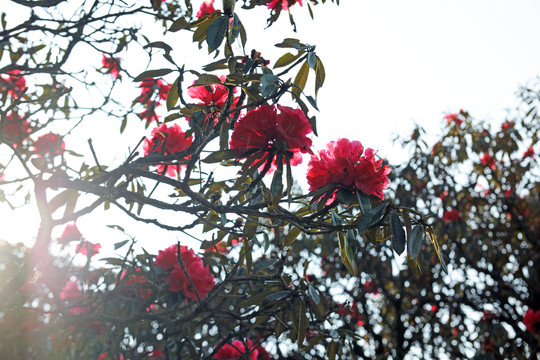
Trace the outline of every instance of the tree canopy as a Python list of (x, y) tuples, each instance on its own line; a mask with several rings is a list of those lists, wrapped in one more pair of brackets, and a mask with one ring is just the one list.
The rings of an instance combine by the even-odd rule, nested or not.
[[(317, 134), (317, 97), (327, 73), (314, 45), (295, 38), (271, 39), (247, 50), (249, 30), (239, 19), (258, 7), (267, 9), (269, 28), (283, 15), (297, 28), (290, 8), (302, 8), (313, 17), (312, 7), (339, 5), (339, 1), (275, 0), (209, 1), (197, 2), (172, 0), (144, 2), (93, 0), (76, 5), (59, 0), (15, 0), (11, 11), (25, 10), (20, 21), (9, 12), (1, 14), (0, 83), (0, 202), (15, 211), (23, 205), (37, 208), (40, 226), (33, 246), (0, 242), (0, 351), (8, 359), (303, 359), (442, 358), (461, 359), (538, 358), (540, 335), (540, 258), (538, 138), (539, 86), (520, 90), (521, 105), (495, 128), (463, 111), (445, 115), (443, 136), (435, 140), (420, 127), (399, 140), (411, 155), (405, 164), (388, 165), (383, 149), (374, 149), (347, 134), (316, 150), (312, 140)], [(101, 209), (118, 209), (123, 215), (112, 227), (126, 239), (114, 243), (115, 256), (101, 256), (101, 239), (85, 238), (76, 221)], [(153, 254), (143, 244), (154, 242), (153, 234), (132, 234), (122, 219), (130, 219), (178, 234), (178, 240)], [(208, 60), (190, 69), (173, 53), (180, 45), (165, 40), (166, 34), (186, 32)], [(76, 134), (97, 116), (108, 121), (101, 131), (115, 140), (104, 149)], [(105, 163), (100, 155), (125, 142), (124, 159)], [(284, 52), (278, 59), (266, 59), (264, 47), (274, 44)], [(82, 156), (75, 149), (85, 140), (92, 156)], [(92, 67), (80, 57), (101, 59)], [(295, 167), (305, 161), (308, 165), (305, 175)], [(186, 245), (187, 238), (198, 243), (196, 248)]]

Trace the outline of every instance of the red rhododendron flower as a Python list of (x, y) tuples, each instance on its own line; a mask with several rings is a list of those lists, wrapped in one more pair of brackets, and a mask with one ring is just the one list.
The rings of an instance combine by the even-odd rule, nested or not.
[(463, 119), (461, 115), (460, 117), (460, 113), (451, 113), (453, 114), (448, 114), (444, 116), (444, 117), (446, 121), (449, 125), (453, 123), (458, 127), (462, 124), (464, 120)]
[[(167, 124), (163, 124), (153, 129), (150, 138), (146, 138), (143, 147), (145, 155), (149, 155), (151, 152), (166, 155), (177, 153), (183, 151), (189, 147), (193, 141), (191, 136), (187, 138), (185, 136), (185, 132), (183, 132), (178, 124), (174, 124), (171, 126), (167, 126)], [(157, 168), (158, 172), (164, 173), (166, 167), (166, 174), (170, 176), (175, 176), (180, 165), (158, 165)], [(166, 139), (164, 134), (168, 134)]]
[(205, 0), (201, 5), (199, 10), (196, 15), (199, 18), (207, 14), (210, 14), (216, 11), (216, 10), (214, 7), (214, 0)]
[[(128, 272), (124, 270), (122, 273), (120, 278), (121, 280), (126, 279), (125, 281), (126, 287), (120, 290), (128, 296), (137, 296), (143, 299), (150, 297), (152, 292), (149, 288), (142, 284), (146, 284), (146, 280), (144, 275), (131, 274), (126, 278)], [(136, 268), (135, 271), (137, 273), (141, 272), (141, 268)]]
[[(200, 100), (199, 105), (214, 106), (221, 110), (224, 107), (227, 100), (229, 91), (224, 85), (220, 84), (215, 84), (207, 86), (193, 86), (188, 89), (188, 94), (191, 98)], [(220, 76), (221, 81), (224, 83), (226, 79), (226, 76)], [(238, 99), (234, 97), (232, 107), (234, 107)], [(237, 92), (236, 88), (233, 89), (233, 94)], [(189, 117), (187, 120), (190, 121)]]
[(281, 2), (281, 4), (282, 10), (288, 10), (289, 7), (295, 5), (293, 4), (299, 3), (301, 7), (302, 5), (303, 7), (303, 0), (272, 0), (267, 4), (267, 8), (270, 9), (275, 9), (280, 2)]
[(540, 328), (540, 310), (535, 311), (531, 309), (529, 309), (524, 316), (523, 321), (524, 325), (525, 323), (526, 328), (531, 334), (535, 334)]
[(16, 69), (15, 70), (11, 70), (6, 73), (9, 75), (7, 79), (1, 76), (0, 77), (0, 87), (6, 89), (8, 94), (14, 97), (19, 97), (22, 92), (26, 87), (26, 82), (25, 77), (20, 75), (20, 70)]
[[(210, 252), (216, 252), (216, 251), (223, 254), (227, 254), (229, 252), (230, 248), (227, 241), (222, 241), (209, 248), (205, 249), (205, 251)], [(231, 247), (233, 247), (242, 242), (241, 241), (241, 240), (236, 239), (232, 239), (231, 243)]]
[(275, 106), (270, 106), (264, 105), (252, 110), (248, 111), (236, 124), (233, 132), (231, 136), (230, 145), (231, 149), (237, 149), (239, 154), (245, 155), (250, 150), (260, 150), (265, 151), (266, 156), (270, 154), (273, 156), (280, 153), (290, 159), (291, 165), (297, 165), (302, 161), (300, 156), (294, 157), (294, 154), (300, 152), (305, 153), (307, 152), (312, 153), (311, 149), (312, 141), (306, 136), (312, 132), (312, 128), (304, 114), (301, 110), (279, 105)]
[[(174, 245), (164, 250), (159, 252), (155, 260), (154, 264), (161, 267), (165, 271), (171, 270), (168, 276), (168, 283), (169, 289), (173, 292), (178, 292), (182, 291), (185, 297), (192, 300), (197, 300), (197, 296), (194, 291), (190, 282), (180, 265), (178, 261), (178, 246)], [(185, 246), (180, 246), (180, 255), (186, 271), (193, 282), (200, 298), (204, 298), (213, 287), (215, 283), (214, 276), (210, 274), (208, 266), (205, 267), (201, 258), (195, 254), (193, 250), (189, 249)]]
[(525, 151), (523, 155), (523, 159), (527, 158), (528, 157), (533, 158), (535, 154), (534, 149), (531, 145), (527, 150), (528, 151)]
[(248, 349), (247, 350), (243, 342), (239, 340), (235, 340), (230, 344), (226, 344), (220, 348), (218, 352), (214, 354), (213, 359), (235, 359), (246, 358), (242, 355), (249, 353), (249, 360), (257, 360), (259, 353), (258, 347), (254, 348), (251, 340), (247, 340)]
[(120, 70), (120, 58), (116, 57), (109, 57), (105, 54), (102, 54), (102, 64), (103, 68), (107, 69), (107, 73), (111, 74), (114, 79), (118, 78)]
[(501, 129), (504, 130), (506, 130), (514, 127), (515, 126), (515, 122), (513, 121), (508, 121), (504, 122), (501, 126)]
[(445, 211), (441, 220), (444, 222), (452, 222), (460, 220), (461, 218), (459, 211), (455, 209), (453, 209), (449, 211)]
[(364, 153), (364, 148), (359, 141), (350, 141), (347, 139), (340, 139), (335, 142), (333, 141), (328, 144), (327, 149), (319, 151), (319, 156), (313, 155), (308, 165), (307, 181), (310, 186), (310, 192), (330, 184), (335, 184), (336, 188), (342, 187), (353, 191), (358, 190), (370, 195), (374, 195), (383, 200), (384, 198), (383, 190), (388, 186), (389, 181), (387, 176), (391, 170), (388, 165), (382, 166), (382, 160), (376, 160), (374, 150), (367, 148)]
[(155, 109), (161, 104), (157, 103), (159, 102), (151, 101), (147, 106), (145, 110), (138, 114), (138, 115), (142, 120), (146, 120), (147, 124), (153, 121), (159, 122), (159, 116), (156, 114)]
[[(78, 286), (77, 279), (72, 281), (68, 281), (63, 288), (60, 293), (60, 298), (69, 302), (70, 303), (78, 303), (82, 302), (82, 290)], [(70, 312), (74, 314), (78, 314), (85, 313), (89, 310), (89, 307), (81, 308), (83, 307), (71, 307)]]
[(160, 79), (154, 80), (156, 79), (147, 79), (143, 80), (139, 86), (141, 89), (141, 93), (137, 100), (139, 102), (143, 104), (149, 104), (152, 98), (156, 93), (160, 100), (165, 100), (170, 89), (171, 85), (167, 85)]
[(481, 164), (491, 169), (491, 170), (495, 170), (497, 167), (497, 166), (494, 159), (493, 158), (490, 154), (484, 153), (486, 154), (483, 154), (480, 160), (481, 160)]
[(79, 253), (83, 255), (88, 256), (89, 253), (91, 258), (92, 257), (97, 254), (98, 254), (100, 249), (101, 249), (101, 244), (99, 243), (93, 243), (86, 241), (82, 242), (84, 243), (79, 243), (76, 248), (76, 253)]
[(23, 140), (30, 131), (30, 125), (27, 119), (25, 119), (13, 113), (9, 113), (6, 117), (6, 121), (3, 125), (3, 130), (5, 138), (9, 141), (15, 143)]
[(65, 144), (60, 135), (51, 132), (41, 136), (34, 142), (34, 150), (41, 155), (51, 155), (53, 156), (61, 154), (65, 149)]
[(62, 243), (65, 244), (71, 241), (78, 240), (82, 239), (82, 235), (77, 227), (75, 222), (74, 222), (70, 224), (67, 224), (62, 234), (58, 240)]
[(492, 312), (487, 310), (483, 310), (482, 313), (483, 313), (481, 318), (480, 321), (490, 322), (494, 321), (498, 319), (498, 317), (496, 314)]

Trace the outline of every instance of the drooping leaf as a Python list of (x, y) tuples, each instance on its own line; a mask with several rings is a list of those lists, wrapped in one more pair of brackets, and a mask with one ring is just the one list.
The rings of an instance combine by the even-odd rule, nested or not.
[(221, 84), (221, 79), (218, 77), (214, 75), (208, 74), (200, 74), (198, 78), (193, 85), (189, 86), (191, 87), (202, 86), (206, 86), (216, 84)]
[(174, 70), (168, 69), (159, 69), (155, 70), (150, 70), (143, 72), (136, 77), (133, 81), (136, 82), (142, 81), (148, 79), (152, 79), (161, 77), (166, 75), (172, 72)]
[(262, 302), (263, 309), (264, 308), (268, 308), (271, 304), (284, 298), (291, 294), (291, 291), (286, 290), (288, 291), (279, 291), (271, 294), (264, 298)]
[(422, 225), (418, 224), (412, 228), (410, 236), (408, 240), (408, 252), (412, 259), (416, 259), (420, 250), (424, 237), (425, 231)]
[(223, 150), (214, 152), (209, 155), (205, 158), (201, 160), (202, 162), (207, 163), (217, 163), (226, 160), (234, 159), (238, 156), (238, 152), (236, 150), (232, 149), (227, 149), (229, 150)]
[(295, 227), (292, 227), (287, 234), (284, 239), (284, 245), (287, 246), (293, 243), (296, 239), (301, 233), (302, 232), (299, 228)]
[(206, 35), (206, 41), (209, 47), (210, 52), (212, 52), (219, 48), (225, 37), (226, 31), (229, 25), (229, 18), (226, 16), (221, 16), (214, 21), (208, 28)]
[(189, 26), (189, 22), (183, 17), (180, 17), (172, 23), (168, 30), (168, 31), (172, 32), (176, 32), (185, 28)]
[(292, 63), (298, 59), (303, 53), (304, 52), (298, 52), (298, 54), (294, 55), (290, 52), (287, 52), (278, 59), (274, 65), (274, 69), (286, 66)]
[(309, 67), (307, 63), (308, 62), (304, 62), (301, 67), (294, 80), (294, 85), (295, 83), (296, 87), (293, 87), (291, 91), (295, 94), (298, 95), (304, 90), (308, 77), (309, 73)]
[(406, 239), (405, 232), (398, 214), (396, 212), (392, 211), (389, 216), (390, 226), (392, 234), (392, 243), (394, 251), (399, 255), (403, 253), (405, 249)]
[(253, 269), (253, 273), (255, 274), (261, 271), (269, 268), (273, 266), (280, 261), (278, 260), (280, 259), (268, 259), (270, 260), (266, 260), (262, 261), (256, 265)]
[(178, 89), (177, 84), (178, 84), (178, 80), (177, 78), (170, 88), (168, 94), (167, 93), (166, 104), (167, 110), (169, 111), (174, 108), (179, 99)]
[(363, 214), (359, 221), (357, 225), (357, 231), (361, 232), (367, 229), (371, 226), (377, 223), (383, 216), (388, 203), (382, 203), (374, 209), (368, 212)]

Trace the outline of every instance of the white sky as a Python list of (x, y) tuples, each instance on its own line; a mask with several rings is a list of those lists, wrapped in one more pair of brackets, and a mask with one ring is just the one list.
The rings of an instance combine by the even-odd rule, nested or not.
[[(319, 93), (318, 127), (320, 138), (315, 141), (317, 149), (323, 147), (328, 141), (343, 137), (361, 141), (364, 145), (378, 150), (380, 155), (396, 162), (406, 159), (407, 154), (391, 144), (391, 139), (398, 133), (409, 134), (415, 121), (426, 127), (431, 133), (440, 134), (444, 114), (466, 108), (473, 116), (499, 124), (504, 119), (505, 109), (514, 107), (517, 103), (514, 95), (519, 86), (534, 80), (540, 70), (540, 26), (536, 18), (540, 11), (540, 1), (479, 1), (397, 0), (377, 1), (341, 0), (341, 6), (330, 3), (314, 7), (315, 21), (310, 20), (306, 6), (291, 8), (298, 26), (298, 34), (293, 33), (286, 14), (269, 29), (264, 30), (268, 11), (262, 7), (253, 11), (237, 10), (248, 31), (248, 50), (255, 48), (273, 63), (285, 52), (272, 46), (286, 37), (295, 37), (306, 43), (317, 45), (317, 53), (326, 68), (326, 83)], [(118, 241), (113, 231), (104, 229), (106, 224), (122, 224), (147, 247), (161, 249), (180, 239), (176, 234), (157, 232), (154, 227), (128, 224), (124, 215), (116, 221), (110, 212), (79, 219), (78, 226), (89, 241), (107, 243), (109, 236)], [(23, 209), (13, 212), (5, 211), (0, 203), (2, 223), (2, 238), (30, 244), (38, 231), (34, 212)], [(191, 34), (179, 32), (168, 37), (176, 49), (172, 56), (180, 63), (197, 64), (196, 54), (205, 55), (205, 51), (196, 52), (196, 46), (189, 43)], [(127, 148), (112, 151), (110, 138), (103, 136), (103, 123), (93, 123), (92, 128), (101, 130), (101, 135), (93, 136), (96, 149), (106, 149), (118, 161), (123, 161)], [(83, 140), (66, 139), (67, 147), (82, 144), (82, 152), (90, 159), (86, 144), (89, 128), (81, 128)], [(101, 65), (101, 55), (94, 54), (88, 66), (97, 67)], [(115, 120), (111, 132), (118, 132), (119, 125)], [(159, 31), (151, 41), (163, 40)], [(138, 127), (136, 138), (146, 134)], [(307, 94), (313, 94), (313, 85), (308, 85)], [(203, 64), (214, 60), (208, 56)]]

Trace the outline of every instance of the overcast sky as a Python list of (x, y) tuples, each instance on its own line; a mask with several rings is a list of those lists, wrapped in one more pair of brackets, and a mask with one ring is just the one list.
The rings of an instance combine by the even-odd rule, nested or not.
[[(307, 7), (295, 5), (291, 9), (298, 26), (298, 33), (293, 33), (286, 14), (269, 29), (264, 29), (268, 11), (262, 7), (253, 11), (237, 10), (248, 31), (248, 49), (255, 48), (274, 63), (284, 51), (272, 46), (286, 37), (295, 37), (306, 43), (316, 45), (318, 54), (326, 67), (326, 83), (319, 93), (318, 127), (320, 136), (315, 142), (318, 148), (340, 137), (346, 137), (378, 150), (380, 155), (396, 162), (406, 158), (406, 154), (391, 145), (391, 139), (398, 133), (409, 134), (415, 120), (433, 133), (440, 133), (443, 115), (464, 108), (474, 116), (498, 124), (503, 120), (506, 108), (516, 107), (517, 101), (514, 95), (519, 86), (534, 80), (539, 72), (540, 60), (540, 26), (536, 18), (540, 12), (540, 1), (509, 1), (487, 0), (464, 1), (342, 0), (340, 6), (330, 3), (314, 7), (315, 22), (309, 18)], [(179, 32), (169, 37), (175, 50), (174, 56), (178, 63), (197, 64), (199, 54), (205, 55), (206, 51), (196, 52), (196, 45), (187, 44), (191, 35)], [(10, 229), (3, 229), (2, 237), (19, 240), (36, 238), (37, 224), (31, 227), (29, 219), (36, 215), (29, 212), (24, 224), (12, 222)], [(103, 225), (89, 217), (80, 219), (79, 227), (89, 240), (94, 242), (103, 241), (103, 226), (113, 222), (108, 214), (102, 218)], [(162, 248), (179, 239), (176, 234), (160, 234), (156, 246)], [(154, 231), (147, 227), (137, 227), (132, 230), (141, 240)], [(93, 60), (89, 66), (99, 66), (101, 59), (98, 53)], [(21, 219), (22, 209), (15, 213), (5, 213), (12, 218)], [(151, 41), (161, 40), (161, 33), (157, 32)], [(313, 87), (308, 85), (307, 94), (313, 94)], [(211, 57), (206, 57), (205, 64), (213, 61)], [(119, 150), (120, 158), (127, 152)], [(98, 149), (100, 139), (94, 140)]]

